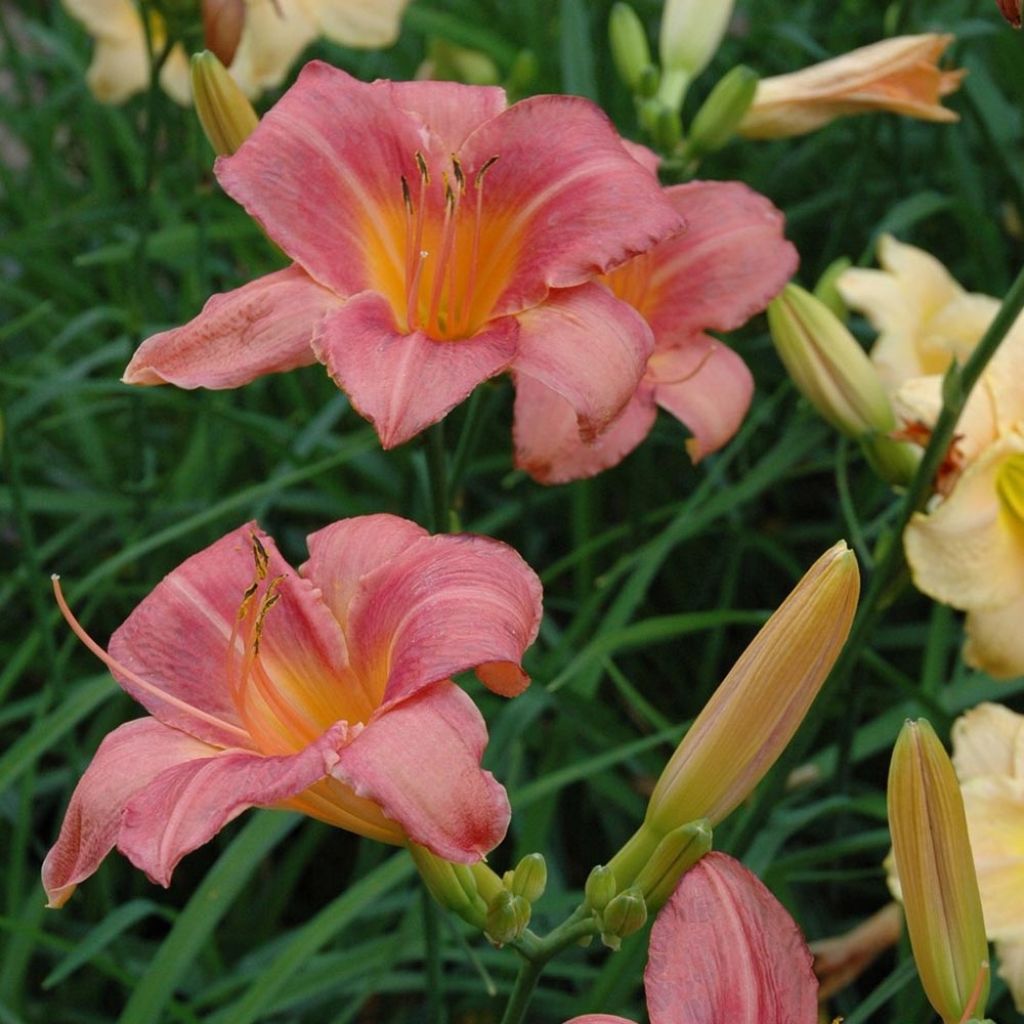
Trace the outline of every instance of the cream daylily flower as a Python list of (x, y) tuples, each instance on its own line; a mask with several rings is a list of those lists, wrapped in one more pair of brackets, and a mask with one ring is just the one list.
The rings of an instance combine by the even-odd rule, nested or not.
[[(245, 18), (241, 34), (228, 70), (250, 98), (281, 83), (291, 66), (310, 42), (322, 35), (346, 46), (372, 48), (390, 45), (397, 37), (401, 16), (409, 0), (245, 0)], [(64, 0), (65, 6), (97, 41), (87, 78), (89, 87), (101, 102), (120, 103), (146, 87), (150, 75), (144, 23), (133, 0)], [(161, 74), (161, 86), (175, 101), (188, 104), (191, 96), (187, 56), (182, 45), (175, 45)], [(162, 42), (163, 25), (154, 20), (149, 28), (157, 46)]]
[(885, 386), (892, 391), (911, 378), (942, 374), (954, 357), (963, 362), (983, 335), (999, 307), (999, 301), (987, 295), (966, 292), (938, 259), (923, 250), (902, 242), (885, 233), (878, 240), (877, 255), (882, 270), (853, 268), (842, 273), (836, 283), (846, 305), (865, 316), (880, 334), (870, 355)]
[(961, 716), (953, 726), (953, 762), (961, 782), (968, 827), (989, 938), (995, 940), (1000, 976), (1006, 981), (1018, 1010), (1024, 1012), (1024, 717), (1001, 705), (985, 703)]

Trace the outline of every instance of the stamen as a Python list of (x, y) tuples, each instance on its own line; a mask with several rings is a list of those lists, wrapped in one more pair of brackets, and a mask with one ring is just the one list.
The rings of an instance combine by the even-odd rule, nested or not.
[(255, 532), (251, 532), (251, 538), (252, 548), (258, 581), (266, 578), (269, 564), (269, 556), (266, 549)]
[[(406, 271), (406, 309), (407, 323), (410, 330), (414, 329), (420, 325), (419, 309), (419, 290), (424, 262), (429, 253), (422, 248), (427, 202), (427, 190), (430, 180), (429, 171), (422, 153), (416, 151), (414, 155), (420, 175), (420, 183), (418, 200), (411, 232), (407, 222), (406, 249), (407, 258)], [(412, 213), (411, 202), (407, 209)]]
[(441, 247), (434, 273), (432, 293), (427, 322), (428, 327), (437, 324), (444, 333), (444, 325), (439, 322), (439, 314), (442, 291), (446, 280), (446, 273), (453, 248), (455, 232), (455, 216), (457, 201), (446, 174), (443, 177), (444, 187), (445, 211), (441, 234)]
[(471, 253), (469, 275), (458, 313), (458, 327), (461, 332), (468, 327), (472, 312), (472, 305), (477, 281), (481, 230), (484, 176), (499, 158), (495, 155), (486, 160), (477, 171), (474, 177), (475, 201), (475, 210), (471, 246)]
[(425, 185), (429, 185), (430, 179), (429, 170), (425, 159), (422, 153), (418, 150), (413, 154), (418, 167), (422, 181)]
[(248, 732), (209, 713), (195, 707), (170, 694), (142, 678), (114, 658), (91, 638), (72, 613), (63, 595), (59, 575), (53, 574), (51, 578), (56, 601), (65, 620), (82, 643), (113, 672), (120, 675), (134, 684), (144, 691), (196, 720), (211, 724), (238, 737), (243, 747), (251, 747), (252, 739)]
[(465, 192), (466, 180), (460, 163), (457, 157), (453, 154), (451, 157), (454, 177), (460, 192)]

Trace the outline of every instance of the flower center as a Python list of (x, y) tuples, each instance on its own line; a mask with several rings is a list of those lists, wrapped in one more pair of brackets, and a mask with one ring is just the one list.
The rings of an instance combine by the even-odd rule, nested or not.
[(1024, 526), (1024, 453), (1018, 453), (1009, 456), (998, 468), (996, 480), (996, 489), (1003, 509), (1016, 520), (1018, 525)]
[(655, 265), (651, 253), (647, 252), (638, 255), (606, 274), (597, 278), (608, 287), (616, 297), (630, 305), (643, 315), (647, 314), (645, 309), (654, 302), (652, 282)]
[(395, 203), (384, 213), (383, 224), (367, 233), (369, 265), (373, 268), (373, 286), (386, 297), (405, 332), (419, 331), (436, 340), (460, 340), (472, 336), (488, 319), (512, 275), (518, 255), (515, 230), (511, 230), (511, 218), (485, 201), (486, 176), (499, 157), (492, 156), (471, 172), (453, 154), (440, 174), (432, 171), (422, 153), (415, 152), (417, 174), (412, 181), (402, 174)]

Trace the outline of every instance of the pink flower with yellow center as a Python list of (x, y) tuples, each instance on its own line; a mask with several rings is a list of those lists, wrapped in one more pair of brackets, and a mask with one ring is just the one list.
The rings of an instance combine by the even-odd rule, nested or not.
[[(817, 982), (811, 968), (812, 956), (795, 922), (767, 888), (747, 868), (723, 852), (708, 853), (685, 874), (652, 928), (644, 983), (650, 1024), (718, 1024), (724, 1022), (770, 1024), (818, 1024)], [(608, 1014), (590, 1014), (574, 1018), (566, 1024), (632, 1024), (628, 1019)]]
[(296, 572), (282, 558), (271, 539), (252, 524), (241, 527), (183, 563), (163, 580), (112, 636), (108, 653), (88, 638), (57, 595), (72, 627), (151, 716), (128, 722), (107, 735), (73, 794), (58, 840), (43, 864), (43, 880), (51, 906), (61, 906), (115, 846), (153, 880), (166, 886), (179, 859), (207, 841), (242, 811), (254, 804), (301, 811), (330, 824), (388, 843), (417, 842), (446, 860), (473, 863), (503, 839), (510, 816), (505, 790), (479, 764), (488, 736), (479, 710), (450, 677), (473, 667), (487, 687), (514, 696), (530, 682), (518, 662), (536, 635), (541, 612), (541, 584), (519, 555), (503, 544), (474, 536), (430, 536), (414, 523), (386, 514), (339, 521), (308, 537), (310, 559)]
[(572, 408), (580, 435), (594, 437), (622, 410), (642, 377), (654, 341), (645, 319), (596, 280), (599, 276), (682, 229), (683, 222), (652, 176), (626, 152), (607, 117), (578, 96), (539, 96), (508, 107), (502, 89), (441, 82), (362, 83), (322, 63), (311, 63), (235, 155), (217, 160), (216, 173), (225, 190), (243, 205), (294, 263), (234, 291), (213, 297), (189, 325), (151, 337), (138, 349), (123, 378), (130, 383), (222, 388), (319, 360), (388, 447), (402, 443), (447, 414), (482, 381), (511, 369), (518, 382), (537, 381), (561, 395)]
[[(605, 274), (602, 280), (612, 293), (642, 314), (654, 334), (655, 346), (642, 377), (627, 405), (609, 428), (594, 438), (581, 437), (575, 426), (574, 409), (557, 390), (536, 379), (517, 379), (515, 436), (518, 462), (541, 482), (554, 483), (589, 476), (616, 464), (643, 441), (653, 427), (659, 406), (683, 423), (692, 433), (686, 447), (694, 462), (722, 447), (737, 432), (752, 399), (753, 378), (739, 354), (706, 332), (735, 330), (766, 307), (794, 273), (799, 259), (795, 249), (783, 236), (783, 214), (763, 196), (736, 182), (695, 182), (663, 189), (663, 196), (686, 221), (687, 230)], [(628, 149), (653, 171), (653, 162), (639, 146)]]

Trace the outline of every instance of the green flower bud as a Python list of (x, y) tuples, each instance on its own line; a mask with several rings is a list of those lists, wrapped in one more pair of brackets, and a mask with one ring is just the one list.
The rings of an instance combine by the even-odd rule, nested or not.
[(487, 909), (485, 931), (489, 939), (498, 946), (516, 940), (522, 935), (529, 923), (531, 915), (531, 907), (529, 902), (521, 896), (516, 895), (506, 889), (502, 889), (494, 898)]
[(209, 51), (193, 55), (191, 62), (191, 77), (195, 108), (204, 131), (214, 151), (221, 156), (234, 154), (256, 127), (258, 118), (250, 102), (216, 56)]
[(612, 899), (601, 915), (602, 941), (605, 945), (614, 950), (619, 949), (622, 939), (641, 929), (647, 920), (648, 912), (643, 894), (638, 887), (630, 887)]
[(435, 855), (425, 848), (414, 843), (409, 843), (409, 850), (422, 879), (428, 890), (440, 905), (450, 910), (475, 927), (483, 930), (489, 905), (481, 894), (477, 880), (470, 866), (449, 862)]
[(836, 259), (826, 268), (815, 286), (813, 293), (816, 298), (827, 306), (836, 317), (845, 323), (848, 316), (848, 309), (837, 286), (838, 278), (851, 267), (851, 260), (844, 256)]
[(612, 7), (609, 20), (609, 36), (613, 61), (619, 77), (631, 92), (637, 92), (641, 80), (646, 71), (652, 64), (652, 60), (645, 29), (640, 19), (629, 3), (617, 2)]
[(546, 887), (547, 877), (546, 861), (541, 853), (533, 853), (523, 857), (512, 874), (510, 882), (506, 884), (513, 894), (522, 897), (532, 904), (542, 896)]
[(591, 872), (585, 884), (585, 895), (587, 905), (593, 910), (599, 913), (603, 911), (617, 893), (617, 884), (614, 871), (610, 866), (598, 865)]
[(663, 152), (669, 153), (673, 151), (681, 140), (681, 124), (679, 115), (674, 111), (663, 106), (658, 114), (655, 125), (654, 138), (657, 148)]
[(654, 912), (661, 908), (671, 895), (683, 874), (712, 848), (712, 829), (707, 819), (700, 820), (683, 825), (666, 835), (657, 846), (650, 858), (636, 876), (634, 887), (642, 892), (648, 910)]
[(696, 157), (719, 150), (730, 141), (752, 102), (757, 89), (758, 75), (745, 65), (738, 65), (730, 70), (715, 86), (693, 120), (687, 142), (687, 154)]

